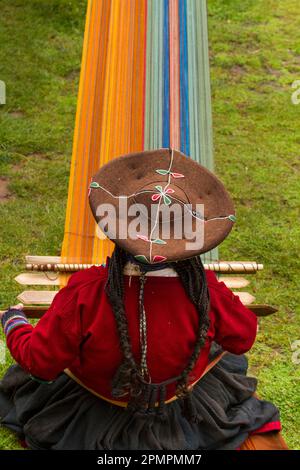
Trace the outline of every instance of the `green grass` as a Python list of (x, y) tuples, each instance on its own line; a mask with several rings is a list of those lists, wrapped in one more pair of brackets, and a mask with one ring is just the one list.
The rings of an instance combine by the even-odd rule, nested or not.
[(292, 0), (282, 2), (277, 0), (250, 0), (241, 2), (232, 0), (210, 0), (209, 5), (209, 24), (215, 156), (216, 172), (223, 180), (234, 197), (237, 209), (237, 223), (229, 238), (223, 243), (220, 252), (223, 259), (255, 260), (264, 264), (265, 269), (254, 277), (247, 277), (252, 281), (250, 291), (254, 293), (258, 302), (266, 302), (279, 307), (279, 313), (260, 321), (260, 329), (255, 346), (249, 355), (251, 373), (259, 378), (258, 392), (261, 396), (274, 402), (280, 408), (284, 435), (291, 448), (300, 450), (300, 366), (292, 363), (291, 343), (300, 339), (300, 297), (298, 284), (300, 268), (298, 251), (300, 242), (299, 229), (299, 199), (300, 189), (299, 168), (299, 132), (300, 106), (292, 105), (291, 98), (293, 81), (300, 78), (300, 57), (299, 2)]
[[(300, 107), (291, 104), (291, 83), (300, 77), (300, 53), (299, 6), (297, 0), (208, 0), (216, 172), (234, 196), (238, 219), (234, 230), (220, 248), (221, 259), (254, 260), (264, 263), (265, 270), (251, 278), (251, 291), (259, 302), (277, 305), (280, 311), (274, 316), (261, 320), (257, 341), (250, 355), (250, 372), (259, 378), (259, 394), (279, 406), (284, 428), (284, 435), (291, 449), (300, 449), (300, 394), (299, 390), (300, 366), (292, 363), (291, 342), (300, 339), (300, 296), (297, 282), (300, 265), (297, 251), (300, 239), (298, 226), (299, 216), (299, 127)], [(14, 302), (21, 288), (12, 278), (24, 270), (25, 254), (59, 255), (62, 244), (80, 64), (86, 2), (81, 0), (1, 0), (0, 53), (0, 78), (7, 84), (7, 104), (0, 107), (0, 176), (6, 178), (11, 196), (0, 204), (0, 281), (0, 309)], [(20, 448), (12, 434), (1, 428), (0, 433), (0, 449)], [(0, 377), (12, 360), (8, 356), (6, 363), (0, 366)]]

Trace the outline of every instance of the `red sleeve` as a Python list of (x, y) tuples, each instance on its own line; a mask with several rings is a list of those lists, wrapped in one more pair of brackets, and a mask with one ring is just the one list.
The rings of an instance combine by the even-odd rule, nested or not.
[(53, 380), (78, 356), (81, 339), (81, 331), (80, 308), (77, 302), (80, 282), (80, 272), (76, 272), (70, 278), (67, 285), (58, 291), (51, 305), (35, 327), (29, 324), (21, 325), (15, 328), (7, 337), (7, 345), (13, 357), (26, 371), (32, 375), (47, 381)]
[(229, 288), (227, 288), (224, 282), (219, 282), (215, 274), (211, 272), (207, 277), (211, 301), (211, 310), (215, 319), (215, 336), (214, 340), (223, 347), (223, 349), (235, 354), (242, 354), (250, 350), (255, 340), (257, 331), (257, 317), (253, 312), (243, 305), (238, 296), (233, 293)]

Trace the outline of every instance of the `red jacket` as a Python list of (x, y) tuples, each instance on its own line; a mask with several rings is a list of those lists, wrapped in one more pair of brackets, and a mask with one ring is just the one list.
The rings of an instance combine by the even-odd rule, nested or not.
[[(122, 359), (115, 319), (104, 289), (108, 273), (108, 267), (93, 267), (77, 272), (70, 277), (67, 285), (58, 292), (48, 310), (35, 327), (29, 324), (20, 323), (9, 332), (7, 339), (7, 345), (14, 359), (27, 371), (34, 376), (47, 380), (53, 380), (67, 367), (84, 385), (101, 395), (111, 399), (111, 380)], [(181, 373), (193, 351), (198, 327), (198, 313), (186, 294), (179, 278), (149, 276), (145, 285), (145, 299), (144, 303), (147, 317), (148, 367), (153, 382), (161, 382)], [(236, 295), (229, 290), (223, 282), (219, 282), (212, 271), (206, 271), (211, 302), (210, 317), (211, 322), (206, 345), (202, 350), (191, 376), (191, 382), (198, 378), (207, 366), (210, 344), (214, 340), (226, 350), (236, 354), (242, 354), (250, 349), (255, 339), (257, 326), (257, 320), (255, 314), (244, 306)], [(125, 276), (125, 305), (133, 351), (135, 358), (139, 363), (139, 323), (138, 304), (139, 278), (133, 275), (129, 285), (129, 276)], [(166, 399), (174, 396), (176, 383), (168, 385)], [(127, 401), (125, 396), (120, 400)]]

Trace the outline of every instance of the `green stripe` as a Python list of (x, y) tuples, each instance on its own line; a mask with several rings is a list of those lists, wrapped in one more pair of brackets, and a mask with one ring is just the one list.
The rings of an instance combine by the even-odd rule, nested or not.
[[(190, 157), (213, 171), (213, 159), (212, 124), (208, 45), (206, 0), (187, 0), (187, 37), (188, 59), (188, 93), (190, 140)], [(145, 110), (145, 142), (144, 149), (147, 150), (162, 147), (163, 124), (162, 120), (163, 114), (163, 50), (165, 46), (163, 42), (163, 33), (164, 3), (160, 0), (148, 0), (147, 30)], [(216, 248), (200, 257), (205, 262), (210, 262), (218, 259), (218, 249)]]
[(162, 134), (163, 80), (163, 2), (160, 0), (148, 0), (147, 36), (146, 67), (146, 93), (145, 120), (145, 150), (160, 148), (162, 145)]
[(196, 0), (195, 4), (196, 10), (196, 29), (197, 59), (198, 71), (197, 69), (198, 78), (199, 112), (199, 124), (198, 122), (200, 141), (200, 150), (201, 160), (206, 167), (212, 171), (214, 167), (213, 162), (212, 120), (211, 109), (210, 73), (209, 72), (209, 54), (207, 22), (206, 2)]
[[(190, 153), (192, 158), (212, 171), (214, 167), (213, 162), (213, 153), (212, 130), (210, 81), (209, 68), (208, 39), (206, 1), (202, 0), (187, 0), (187, 20), (188, 42), (188, 65), (189, 77), (188, 81), (189, 91), (190, 133)], [(200, 256), (204, 263), (218, 260), (218, 248), (216, 248)]]

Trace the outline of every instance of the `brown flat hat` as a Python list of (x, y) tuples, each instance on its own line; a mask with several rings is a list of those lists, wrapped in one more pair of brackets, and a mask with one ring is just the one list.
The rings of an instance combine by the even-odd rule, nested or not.
[(166, 261), (174, 261), (189, 258), (208, 251), (220, 244), (229, 233), (235, 221), (235, 212), (233, 202), (220, 180), (211, 172), (177, 150), (164, 148), (155, 150), (129, 154), (115, 159), (105, 165), (94, 175), (90, 184), (89, 201), (94, 218), (104, 234), (142, 263), (160, 263)]

